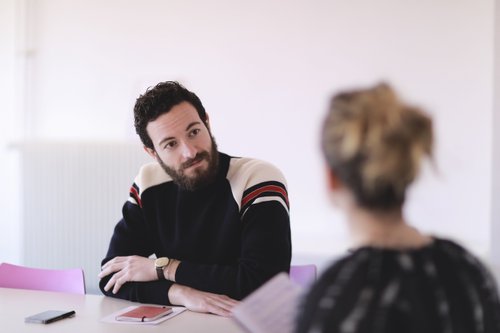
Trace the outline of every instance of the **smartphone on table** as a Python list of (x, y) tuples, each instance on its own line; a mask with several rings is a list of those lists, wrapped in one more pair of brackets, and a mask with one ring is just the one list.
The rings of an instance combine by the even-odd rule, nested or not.
[(66, 318), (72, 317), (75, 315), (75, 311), (68, 311), (52, 310), (48, 310), (25, 318), (25, 323), (36, 323), (47, 324)]
[(153, 321), (158, 319), (171, 313), (173, 308), (164, 306), (149, 306), (143, 305), (122, 314), (118, 315), (115, 319), (118, 321), (131, 321), (142, 322)]

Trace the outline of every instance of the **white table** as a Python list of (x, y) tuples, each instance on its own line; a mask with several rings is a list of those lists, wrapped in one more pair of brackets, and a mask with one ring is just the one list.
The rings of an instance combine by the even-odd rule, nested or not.
[[(101, 319), (106, 316), (136, 303), (126, 301), (98, 295), (80, 295), (52, 292), (26, 290), (18, 289), (0, 288), (0, 315), (1, 331), (17, 333), (26, 332), (55, 332), (74, 333), (83, 332), (87, 333), (110, 332), (119, 332), (123, 333), (130, 332), (175, 332), (186, 333), (195, 332), (240, 333), (244, 332), (233, 319), (208, 314), (204, 314), (186, 311), (168, 320), (157, 325), (134, 325), (102, 323)], [(23, 318), (47, 310), (76, 310), (75, 317), (58, 321), (50, 324), (25, 324)]]

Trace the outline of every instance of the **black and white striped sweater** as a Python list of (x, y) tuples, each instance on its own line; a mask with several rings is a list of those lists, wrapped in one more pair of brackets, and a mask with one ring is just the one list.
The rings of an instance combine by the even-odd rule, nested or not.
[[(103, 264), (117, 256), (138, 255), (148, 257), (153, 254), (181, 260), (176, 273), (176, 282), (199, 290), (222, 294), (237, 299), (243, 298), (277, 273), (289, 270), (291, 258), (291, 243), (288, 196), (285, 178), (280, 171), (269, 163), (253, 159), (232, 157), (219, 152), (219, 169), (216, 180), (206, 187), (196, 191), (185, 191), (180, 189), (156, 162), (142, 167), (132, 186), (129, 199), (123, 207), (123, 217), (116, 226)], [(100, 280), (100, 289), (107, 295), (144, 303), (169, 304), (167, 293), (172, 281), (128, 282), (115, 295), (103, 289), (110, 276)]]

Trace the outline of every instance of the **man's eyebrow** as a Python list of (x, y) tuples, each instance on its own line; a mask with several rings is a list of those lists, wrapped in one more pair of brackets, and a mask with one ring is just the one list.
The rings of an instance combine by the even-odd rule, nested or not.
[(191, 123), (187, 126), (186, 131), (187, 131), (192, 127), (196, 125), (200, 125), (201, 123), (200, 121), (196, 121)]
[[(188, 130), (194, 126), (202, 124), (201, 123), (200, 121), (196, 121), (191, 123), (186, 127), (186, 131), (190, 131)], [(158, 143), (158, 146), (160, 146), (165, 142), (176, 138), (172, 137), (167, 137), (163, 139)]]
[(163, 139), (158, 143), (158, 146), (160, 146), (165, 142), (176, 138), (172, 137), (167, 137)]

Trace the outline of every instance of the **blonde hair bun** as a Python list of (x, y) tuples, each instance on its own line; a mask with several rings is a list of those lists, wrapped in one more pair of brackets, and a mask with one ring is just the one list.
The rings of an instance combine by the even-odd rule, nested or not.
[(392, 88), (387, 83), (381, 83), (371, 88), (338, 93), (332, 97), (329, 111), (323, 125), (322, 140), (323, 152), (330, 167), (343, 182), (352, 189), (360, 205), (370, 208), (390, 208), (402, 205), (407, 187), (417, 177), (423, 156), (432, 156), (433, 135), (432, 130), (432, 120), (419, 108), (402, 103)]

